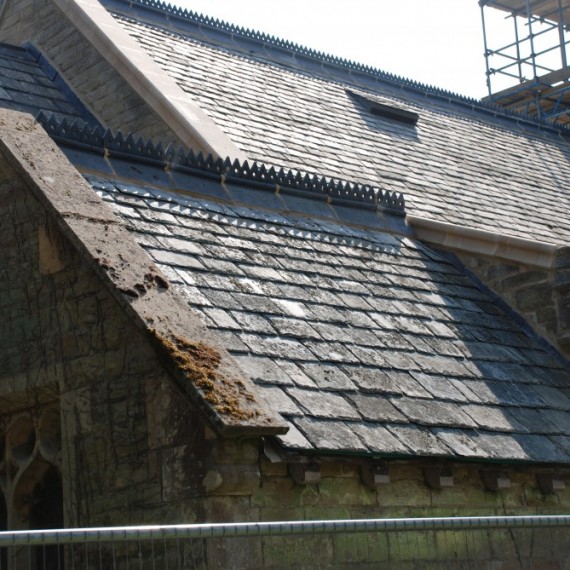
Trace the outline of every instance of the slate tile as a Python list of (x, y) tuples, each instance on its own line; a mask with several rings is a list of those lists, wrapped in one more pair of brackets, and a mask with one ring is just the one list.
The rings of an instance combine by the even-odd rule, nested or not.
[(329, 341), (346, 343), (347, 344), (351, 342), (351, 336), (353, 329), (352, 327), (326, 323), (316, 322), (310, 322), (313, 329), (317, 331), (323, 340)]
[(408, 374), (404, 372), (400, 372), (384, 370), (378, 368), (374, 368), (358, 366), (343, 366), (344, 371), (354, 384), (356, 384), (361, 391), (365, 392), (401, 394), (401, 390), (398, 386), (399, 376)]
[[(543, 409), (538, 411), (539, 416), (544, 419), (541, 421), (544, 422), (549, 426), (551, 430), (556, 430), (556, 432), (565, 435), (570, 435), (570, 415), (566, 411), (554, 410), (547, 410)], [(546, 431), (540, 430), (534, 430), (541, 432), (546, 433)], [(538, 421), (541, 422), (540, 418)]]
[(301, 363), (297, 364), (289, 360), (277, 360), (276, 362), (286, 376), (293, 381), (294, 384), (300, 387), (306, 387), (317, 388), (316, 383), (312, 379), (308, 377), (300, 367)]
[(307, 317), (309, 312), (306, 306), (302, 302), (294, 301), (289, 300), (280, 298), (272, 297), (272, 301), (281, 309), (281, 314), (299, 319), (303, 319)]
[(537, 393), (539, 398), (548, 406), (555, 409), (560, 409), (566, 411), (570, 411), (570, 399), (558, 389), (553, 387), (541, 385), (536, 385), (532, 387), (532, 391)]
[(249, 355), (236, 355), (235, 358), (242, 371), (254, 381), (260, 383), (265, 383), (276, 384), (286, 386), (293, 386), (293, 380), (275, 361), (269, 358)]
[(347, 394), (348, 398), (352, 401), (358, 411), (364, 419), (369, 421), (387, 423), (391, 422), (400, 423), (408, 423), (408, 419), (396, 409), (385, 396), (375, 395), (369, 394), (365, 395), (355, 394)]
[(284, 391), (281, 387), (264, 385), (259, 387), (259, 391), (264, 400), (266, 401), (270, 408), (279, 413), (284, 414), (289, 416), (294, 415), (300, 416), (304, 415), (297, 405)]
[(303, 342), (306, 348), (310, 350), (315, 356), (317, 361), (326, 362), (333, 362), (341, 364), (355, 364), (360, 362), (358, 355), (347, 347), (339, 343), (310, 341), (307, 340)]
[[(206, 289), (202, 288), (199, 292), (201, 299), (205, 299), (207, 305), (210, 305), (224, 309), (233, 310), (242, 310), (242, 307), (232, 294), (225, 291), (221, 291), (212, 289)], [(191, 288), (187, 286), (183, 290), (185, 294)], [(198, 302), (195, 304), (202, 304), (204, 303)]]
[[(207, 297), (196, 287), (186, 285), (181, 291), (181, 293), (185, 300), (191, 305), (199, 306), (201, 307), (212, 306), (212, 303), (208, 297)], [(158, 267), (163, 271), (164, 271), (164, 267)], [(216, 305), (219, 303), (213, 303)]]
[(468, 376), (469, 373), (463, 363), (455, 359), (430, 355), (422, 355), (415, 353), (413, 358), (422, 371), (428, 374), (434, 374), (458, 376)]
[(570, 461), (570, 457), (564, 449), (556, 446), (554, 442), (544, 435), (525, 435), (517, 434), (513, 436), (517, 442), (531, 460), (538, 462), (551, 463), (565, 463)]
[(454, 454), (461, 457), (478, 458), (488, 458), (488, 452), (480, 447), (476, 436), (476, 432), (466, 430), (434, 428), (432, 431), (436, 436), (440, 440), (452, 450)]
[(402, 351), (391, 350), (379, 350), (375, 352), (382, 360), (384, 364), (383, 368), (390, 368), (403, 371), (420, 370), (420, 366), (416, 362), (415, 358), (416, 354)]
[(334, 419), (344, 419), (359, 420), (360, 416), (352, 404), (340, 394), (321, 390), (313, 390), (298, 388), (286, 388), (287, 394), (293, 398), (305, 412), (307, 416)]
[(242, 328), (232, 317), (228, 312), (222, 309), (212, 308), (204, 308), (203, 311), (208, 317), (214, 323), (216, 327), (228, 329), (239, 330)]
[(300, 361), (311, 361), (315, 359), (314, 355), (299, 342), (281, 337), (276, 337), (259, 335), (247, 333), (240, 333), (238, 336), (250, 349), (255, 354), (274, 357), (283, 359), (288, 358)]
[(234, 332), (227, 330), (216, 330), (216, 336), (220, 341), (223, 346), (232, 354), (243, 353), (249, 353), (249, 347), (244, 344), (238, 337)]
[(364, 366), (387, 367), (387, 362), (380, 353), (378, 349), (365, 347), (354, 345), (349, 345), (349, 350), (353, 356), (352, 361), (348, 359), (339, 363), (343, 365), (352, 364), (359, 364)]
[(267, 315), (267, 316), (273, 314), (278, 316), (281, 312), (280, 308), (270, 299), (262, 295), (256, 295), (236, 292), (232, 294), (241, 307), (252, 313), (257, 313)]
[(374, 328), (375, 324), (365, 313), (361, 311), (351, 310), (341, 310), (341, 322), (345, 322), (355, 327), (364, 328)]
[(411, 371), (411, 376), (426, 390), (436, 399), (449, 400), (460, 402), (465, 402), (466, 399), (462, 392), (457, 389), (452, 383), (450, 378), (441, 375), (435, 376), (416, 371)]
[(510, 435), (482, 432), (478, 432), (475, 436), (474, 432), (470, 432), (471, 437), (476, 439), (477, 445), (490, 457), (502, 460), (529, 460), (530, 458), (528, 454), (514, 437)]
[(374, 453), (387, 454), (405, 454), (409, 453), (408, 448), (393, 435), (384, 427), (379, 425), (367, 423), (355, 423), (350, 425), (353, 433), (357, 435), (370, 451)]
[(205, 269), (201, 262), (195, 257), (191, 255), (166, 250), (156, 249), (147, 249), (147, 251), (156, 262), (174, 266), (178, 266), (190, 269)]
[(277, 334), (275, 328), (271, 325), (271, 321), (261, 315), (254, 314), (246, 311), (235, 311), (233, 310), (229, 312), (231, 316), (239, 326), (241, 330), (255, 333), (273, 335)]
[(434, 425), (454, 427), (477, 427), (477, 424), (466, 414), (461, 409), (459, 405), (450, 402), (416, 399), (405, 397), (400, 398), (396, 397), (389, 397), (392, 404), (399, 410), (412, 422), (416, 422), (421, 425)]
[(288, 423), (289, 431), (285, 434), (276, 436), (277, 440), (287, 449), (291, 449), (308, 450), (313, 449), (313, 446), (297, 428), (293, 423)]
[(347, 390), (356, 391), (357, 387), (345, 373), (337, 366), (324, 364), (320, 363), (307, 363), (299, 364), (304, 373), (313, 380), (316, 386), (326, 390), (345, 391)]
[(502, 432), (520, 431), (520, 427), (518, 422), (514, 422), (512, 417), (507, 416), (504, 410), (495, 406), (483, 405), (467, 405), (461, 406), (462, 411), (468, 415), (483, 429)]
[(453, 455), (452, 450), (447, 446), (443, 440), (439, 438), (427, 429), (413, 426), (393, 425), (386, 426), (390, 432), (415, 455), (426, 456), (449, 456)]
[(339, 310), (333, 307), (315, 304), (306, 304), (311, 320), (321, 321), (327, 323), (333, 323), (346, 324), (346, 320), (343, 313)]
[(201, 256), (200, 261), (204, 266), (208, 270), (242, 277), (243, 273), (239, 267), (234, 263), (229, 261)]
[(324, 451), (337, 451), (341, 450), (347, 452), (366, 452), (369, 450), (354, 432), (351, 424), (340, 421), (330, 420), (318, 420), (311, 418), (295, 418), (294, 422), (303, 435), (308, 439), (315, 448)]
[(321, 337), (315, 329), (307, 322), (301, 319), (296, 319), (277, 317), (269, 317), (269, 320), (274, 329), (282, 336), (288, 336), (303, 339), (314, 339), (321, 340)]
[(415, 337), (408, 336), (399, 332), (377, 330), (373, 332), (380, 342), (379, 346), (384, 346), (393, 350), (399, 350), (412, 351), (415, 347)]

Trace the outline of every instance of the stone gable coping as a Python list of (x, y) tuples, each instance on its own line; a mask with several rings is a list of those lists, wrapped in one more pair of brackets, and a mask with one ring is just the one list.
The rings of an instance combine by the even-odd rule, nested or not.
[(133, 323), (146, 333), (160, 360), (186, 395), (192, 399), (211, 421), (220, 434), (230, 436), (283, 434), (289, 429), (262, 402), (253, 383), (245, 377), (240, 377), (236, 363), (215, 337), (190, 310), (185, 300), (178, 294), (135, 240), (117, 216), (91, 189), (84, 179), (70, 164), (55, 144), (29, 115), (2, 109), (0, 113), (1, 140), (0, 151), (52, 218), (60, 232), (75, 247), (82, 258), (102, 281)]
[(282, 169), (255, 162), (217, 158), (211, 154), (205, 155), (201, 152), (168, 146), (164, 148), (162, 144), (135, 138), (129, 134), (115, 133), (77, 121), (72, 123), (64, 119), (60, 121), (52, 115), (40, 113), (36, 119), (57, 142), (101, 153), (107, 152), (116, 157), (123, 157), (136, 161), (150, 163), (171, 170), (191, 171), (203, 176), (212, 176), (219, 177), (226, 181), (242, 180), (258, 187), (266, 187), (271, 190), (295, 192), (308, 197), (326, 199), (329, 203), (343, 204), (385, 212), (400, 217), (405, 217), (405, 200), (403, 194), (389, 191), (367, 185), (329, 178), (312, 173)]
[(199, 34), (203, 37), (225, 35), (234, 48), (239, 47), (241, 42), (245, 50), (253, 43), (269, 51), (274, 50), (284, 51), (294, 56), (297, 61), (305, 59), (318, 62), (327, 71), (334, 70), (346, 81), (350, 82), (350, 76), (365, 76), (375, 81), (392, 84), (400, 88), (447, 101), (469, 109), (516, 121), (518, 123), (544, 130), (552, 131), (565, 135), (570, 135), (570, 127), (555, 124), (524, 113), (508, 110), (490, 102), (485, 102), (383, 71), (377, 68), (313, 49), (261, 32), (242, 27), (175, 6), (160, 0), (99, 0), (107, 9), (139, 19), (143, 15), (154, 24), (171, 29), (174, 22), (174, 28), (180, 32)]
[(198, 147), (217, 156), (231, 156), (243, 160), (247, 157), (230, 139), (191, 99), (149, 56), (140, 49), (136, 42), (114, 19), (98, 0), (54, 0), (54, 2), (86, 38), (160, 117), (185, 144)]
[(566, 246), (521, 238), (483, 230), (475, 229), (412, 215), (408, 215), (407, 220), (414, 230), (417, 238), (436, 246), (451, 250), (472, 253), (546, 269), (554, 268), (562, 252), (569, 250)]

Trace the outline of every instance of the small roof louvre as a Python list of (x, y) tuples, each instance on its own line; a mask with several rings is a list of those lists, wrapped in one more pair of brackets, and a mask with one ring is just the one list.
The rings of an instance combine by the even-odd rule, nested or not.
[(397, 121), (403, 123), (413, 125), (417, 123), (419, 116), (417, 113), (393, 107), (375, 102), (371, 102), (370, 111), (373, 115)]
[(362, 94), (347, 89), (346, 92), (352, 97), (356, 99), (362, 104), (366, 106), (371, 114), (375, 116), (399, 122), (405, 124), (413, 126), (417, 124), (420, 115), (417, 113), (383, 103), (371, 98), (369, 98)]

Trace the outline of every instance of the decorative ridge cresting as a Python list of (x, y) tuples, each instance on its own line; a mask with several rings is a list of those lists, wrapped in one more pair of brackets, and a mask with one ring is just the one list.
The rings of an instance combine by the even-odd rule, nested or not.
[(159, 142), (137, 138), (97, 126), (93, 127), (84, 121), (69, 121), (41, 111), (36, 119), (56, 142), (83, 150), (104, 154), (108, 153), (110, 157), (124, 158), (154, 165), (174, 171), (190, 171), (202, 176), (219, 178), (227, 182), (242, 180), (252, 185), (273, 190), (300, 193), (308, 197), (320, 197), (334, 203), (356, 206), (385, 211), (398, 216), (405, 216), (405, 200), (403, 194), (371, 186), (318, 175), (313, 173), (270, 166), (263, 163), (218, 158), (171, 145), (165, 147)]
[(378, 68), (326, 53), (274, 36), (236, 25), (158, 0), (103, 0), (103, 4), (118, 5), (130, 9), (138, 7), (176, 19), (199, 27), (203, 26), (249, 40), (257, 41), (265, 45), (285, 50), (299, 56), (315, 59), (322, 63), (336, 67), (348, 72), (362, 74), (377, 80), (393, 83), (403, 88), (442, 99), (469, 109), (486, 113), (544, 130), (548, 130), (570, 136), (570, 127), (551, 122), (525, 113), (512, 111), (490, 102), (485, 102), (431, 85), (426, 84), (384, 71)]

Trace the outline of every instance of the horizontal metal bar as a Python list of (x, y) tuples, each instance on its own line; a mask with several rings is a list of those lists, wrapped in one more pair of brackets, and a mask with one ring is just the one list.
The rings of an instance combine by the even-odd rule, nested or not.
[(175, 539), (226, 537), (242, 537), (322, 534), (327, 533), (411, 531), (429, 531), (446, 530), (450, 531), (471, 530), (556, 527), (570, 527), (570, 515), (546, 515), (540, 516), (449, 517), (430, 518), (337, 520), (204, 524), (156, 526), (142, 526), (68, 529), (0, 532), (0, 547), (48, 544), (79, 544), (103, 542), (118, 542)]

